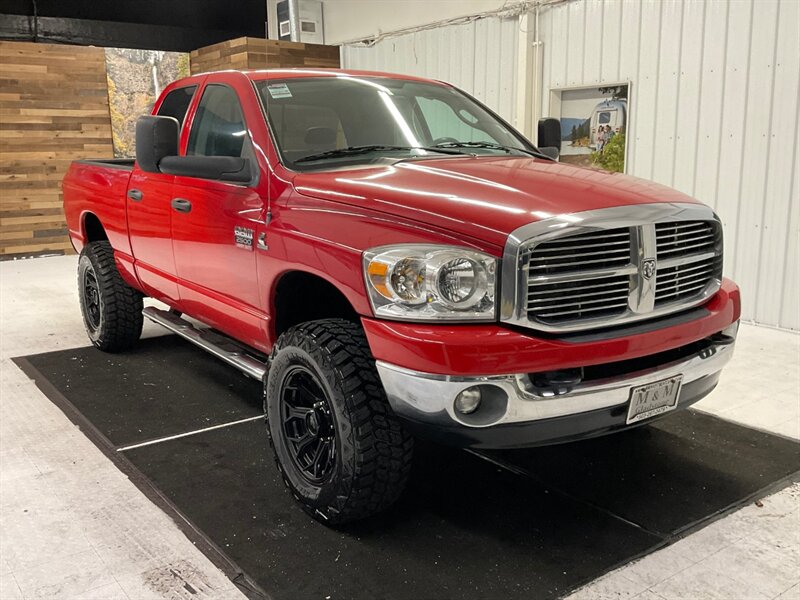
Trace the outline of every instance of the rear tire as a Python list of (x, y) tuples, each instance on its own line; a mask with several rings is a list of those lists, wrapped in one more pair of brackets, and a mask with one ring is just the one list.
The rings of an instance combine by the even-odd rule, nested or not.
[(265, 389), (265, 411), (267, 415), (267, 429), (277, 465), (289, 490), (311, 516), (327, 525), (336, 525), (369, 517), (386, 509), (399, 497), (408, 479), (413, 451), (413, 441), (392, 412), (379, 379), (364, 333), (359, 325), (340, 319), (329, 319), (309, 322), (293, 327), (280, 336), (273, 351)]
[(140, 337), (143, 325), (143, 297), (141, 293), (125, 283), (117, 270), (112, 247), (108, 241), (98, 241), (86, 245), (80, 255), (78, 267), (78, 281), (80, 305), (84, 323), (89, 338), (96, 347), (107, 352), (117, 352), (128, 349), (136, 343)]

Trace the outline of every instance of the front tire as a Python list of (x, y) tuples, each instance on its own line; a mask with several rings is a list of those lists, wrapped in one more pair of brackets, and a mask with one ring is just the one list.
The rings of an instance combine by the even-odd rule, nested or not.
[(328, 319), (305, 323), (292, 328), (281, 335), (275, 346), (265, 387), (265, 410), (267, 414), (267, 428), (277, 465), (289, 490), (309, 514), (326, 524), (335, 525), (366, 518), (387, 509), (400, 495), (409, 475), (414, 442), (392, 413), (379, 379), (364, 333), (358, 325), (341, 319)]
[(142, 294), (125, 283), (117, 270), (112, 247), (107, 241), (89, 243), (83, 249), (80, 255), (78, 267), (78, 282), (81, 312), (87, 333), (93, 344), (101, 350), (108, 352), (117, 352), (128, 349), (136, 343), (140, 337), (143, 325), (143, 301)]

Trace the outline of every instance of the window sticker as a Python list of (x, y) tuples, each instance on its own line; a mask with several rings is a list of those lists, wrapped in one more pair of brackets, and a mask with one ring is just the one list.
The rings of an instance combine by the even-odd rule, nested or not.
[(292, 97), (292, 94), (288, 87), (284, 82), (279, 84), (271, 84), (267, 86), (270, 96), (274, 99), (288, 98)]

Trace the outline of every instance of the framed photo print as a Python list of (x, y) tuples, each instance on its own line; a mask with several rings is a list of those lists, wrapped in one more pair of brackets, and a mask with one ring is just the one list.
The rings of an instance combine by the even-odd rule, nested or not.
[(562, 144), (560, 161), (581, 166), (598, 168), (613, 172), (625, 172), (627, 152), (627, 133), (631, 118), (629, 101), (630, 97), (630, 82), (587, 87), (553, 90), (551, 94), (551, 115), (560, 119)]

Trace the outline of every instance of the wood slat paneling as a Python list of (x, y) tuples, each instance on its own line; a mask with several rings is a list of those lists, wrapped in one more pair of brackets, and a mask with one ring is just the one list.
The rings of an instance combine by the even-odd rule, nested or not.
[(0, 259), (45, 254), (72, 253), (63, 216), (60, 182), (72, 159), (113, 157), (104, 52), (102, 48), (20, 42), (0, 42), (0, 177)]
[(238, 38), (192, 51), (190, 57), (190, 69), (193, 74), (230, 69), (255, 69), (300, 67), (311, 68), (340, 68), (339, 46), (300, 43), (256, 38)]

